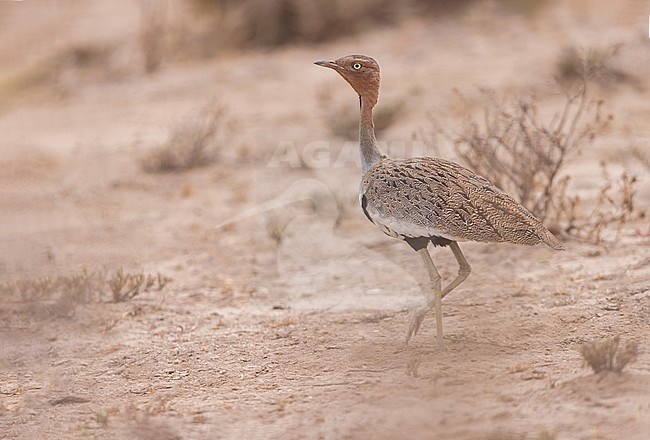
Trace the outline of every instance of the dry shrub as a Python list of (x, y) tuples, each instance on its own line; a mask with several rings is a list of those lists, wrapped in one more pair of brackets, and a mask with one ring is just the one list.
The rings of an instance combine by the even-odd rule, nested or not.
[(80, 84), (110, 80), (123, 77), (126, 73), (125, 68), (119, 57), (119, 53), (115, 47), (103, 44), (85, 42), (72, 45), (30, 67), (16, 76), (0, 84), (0, 92), (20, 93), (33, 88), (48, 87), (59, 93), (65, 94), (73, 92), (79, 88)]
[(33, 65), (16, 75), (0, 83), (0, 92), (20, 93), (35, 87), (49, 87), (59, 93), (68, 94), (81, 89), (80, 85), (108, 81), (119, 81), (143, 72), (150, 73), (159, 69), (166, 56), (170, 56), (172, 51), (181, 51), (183, 34), (180, 24), (170, 19), (170, 2), (158, 0), (140, 0), (140, 26), (138, 39), (133, 43), (129, 40), (111, 43), (101, 40), (84, 39), (76, 41), (37, 61)]
[(125, 273), (121, 267), (114, 273), (103, 271), (91, 271), (83, 270), (74, 274), (68, 275), (45, 276), (34, 278), (26, 278), (0, 284), (0, 299), (6, 304), (22, 304), (39, 315), (68, 318), (74, 316), (77, 305), (95, 302), (106, 302), (108, 296), (112, 302), (123, 301), (134, 297), (141, 292), (155, 288), (161, 291), (171, 279), (159, 273), (155, 275), (140, 273)]
[[(439, 16), (462, 13), (470, 6), (481, 2), (474, 0), (358, 0), (353, 2), (346, 0), (194, 0), (192, 4), (196, 13), (202, 17), (212, 17), (209, 28), (201, 37), (209, 47), (204, 52), (208, 53), (226, 47), (230, 48), (257, 47), (274, 47), (288, 44), (313, 43), (326, 41), (362, 32), (380, 26), (392, 25), (407, 17)], [(497, 7), (504, 11), (529, 15), (541, 8), (549, 0), (498, 0)]]
[(167, 141), (161, 146), (151, 151), (146, 157), (141, 160), (141, 166), (145, 171), (154, 173), (177, 172), (207, 165), (216, 161), (219, 155), (221, 145), (230, 132), (232, 123), (227, 116), (225, 107), (216, 104), (210, 104), (203, 109), (200, 114), (189, 119), (173, 128)]
[[(607, 169), (605, 163), (601, 162), (601, 166), (604, 184), (601, 188), (594, 207), (588, 215), (581, 215), (578, 211), (584, 206), (578, 196), (567, 196), (566, 191), (569, 181), (568, 176), (562, 179), (559, 195), (556, 199), (558, 204), (554, 223), (564, 225), (562, 231), (566, 234), (574, 238), (596, 244), (603, 244), (608, 241), (613, 242), (617, 241), (624, 225), (636, 217), (644, 217), (644, 213), (636, 210), (634, 201), (636, 192), (637, 178), (624, 171), (617, 179), (612, 178)], [(609, 240), (605, 240), (605, 236), (610, 234), (613, 227), (614, 231)]]
[(591, 341), (583, 343), (579, 348), (579, 350), (585, 360), (596, 373), (604, 371), (610, 371), (620, 373), (626, 365), (635, 361), (638, 355), (638, 343), (633, 341), (628, 341), (621, 344), (619, 335), (614, 337)]
[(81, 85), (106, 81), (119, 81), (142, 72), (150, 73), (158, 70), (176, 40), (181, 38), (180, 32), (169, 21), (167, 3), (159, 0), (141, 0), (140, 5), (140, 31), (137, 43), (109, 43), (102, 41), (83, 40), (72, 43), (45, 57), (15, 76), (0, 83), (0, 92), (20, 93), (35, 87), (49, 87), (58, 93), (67, 94), (79, 90)]
[(141, 291), (145, 292), (154, 287), (158, 290), (162, 290), (171, 279), (163, 276), (159, 273), (155, 276), (150, 274), (146, 275), (143, 273), (124, 273), (123, 268), (119, 268), (114, 274), (109, 276), (107, 282), (111, 290), (113, 302), (121, 302), (134, 297), (138, 295)]
[(608, 227), (615, 227), (617, 238), (623, 225), (633, 217), (636, 178), (624, 172), (617, 182), (603, 169), (605, 185), (600, 189), (596, 205), (588, 215), (583, 215), (586, 209), (579, 197), (567, 193), (570, 177), (562, 174), (568, 157), (574, 156), (605, 131), (613, 117), (609, 115), (603, 116), (602, 101), (590, 101), (588, 91), (589, 85), (608, 70), (607, 58), (600, 52), (588, 51), (579, 56), (578, 80), (569, 87), (562, 110), (547, 122), (543, 122), (539, 116), (535, 99), (519, 100), (512, 104), (505, 104), (498, 101), (494, 92), (484, 91), (487, 101), (482, 122), (469, 118), (458, 135), (450, 135), (434, 120), (434, 134), (428, 138), (435, 140), (437, 134), (441, 134), (451, 141), (458, 157), (474, 170), (485, 177), (498, 187), (513, 195), (536, 216), (549, 225), (554, 232), (601, 245)]
[(535, 99), (521, 100), (510, 106), (497, 101), (494, 92), (485, 92), (487, 99), (482, 125), (471, 119), (467, 120), (460, 134), (452, 138), (453, 145), (459, 158), (498, 187), (513, 195), (537, 217), (544, 219), (551, 213), (554, 201), (560, 192), (560, 173), (568, 156), (576, 154), (583, 146), (591, 142), (605, 129), (610, 117), (603, 118), (601, 109), (602, 101), (589, 106), (586, 82), (577, 94), (567, 96), (562, 111), (548, 123), (542, 123)]
[(626, 83), (638, 86), (638, 80), (630, 74), (612, 65), (611, 59), (616, 56), (622, 46), (621, 43), (607, 48), (591, 48), (586, 50), (573, 47), (568, 47), (564, 49), (557, 62), (555, 78), (559, 84), (569, 89), (576, 87), (583, 83), (585, 78), (589, 81), (593, 81), (605, 87), (613, 87), (619, 84)]
[(99, 273), (84, 270), (73, 275), (45, 276), (34, 278), (27, 278), (5, 283), (0, 285), (0, 294), (7, 303), (18, 303), (27, 305), (27, 308), (39, 315), (67, 318), (74, 316), (78, 304), (86, 304), (94, 300), (100, 300), (102, 279)]
[(319, 42), (366, 29), (376, 23), (390, 23), (397, 17), (400, 7), (399, 2), (392, 2), (388, 0), (364, 0), (356, 2), (313, 0), (246, 0), (237, 2), (224, 0), (211, 1), (202, 0), (196, 1), (204, 15), (207, 10), (214, 19), (210, 32), (203, 36), (214, 49), (254, 47), (272, 47), (298, 42)]
[[(403, 18), (426, 16), (438, 17), (445, 14), (460, 14), (469, 6), (478, 2), (474, 0), (360, 0), (352, 2), (343, 0), (192, 0), (195, 15), (204, 21), (203, 30), (196, 33), (194, 40), (201, 42), (193, 49), (202, 55), (211, 55), (221, 50), (260, 47), (270, 48), (290, 44), (318, 43), (363, 32), (377, 27), (398, 24)], [(498, 7), (511, 12), (529, 14), (548, 0), (528, 0), (524, 1), (498, 0)]]

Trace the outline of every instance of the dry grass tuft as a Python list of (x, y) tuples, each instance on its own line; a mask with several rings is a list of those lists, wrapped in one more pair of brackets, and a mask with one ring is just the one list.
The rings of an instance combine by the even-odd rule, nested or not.
[(175, 127), (171, 132), (169, 138), (166, 143), (150, 152), (146, 157), (141, 160), (141, 166), (147, 172), (156, 173), (177, 172), (208, 165), (214, 162), (218, 159), (222, 143), (230, 132), (231, 123), (228, 118), (224, 107), (216, 104), (210, 104), (198, 115), (189, 119)]
[(290, 217), (271, 211), (265, 215), (263, 219), (265, 231), (268, 238), (269, 238), (278, 246), (282, 243), (285, 238), (285, 230), (291, 221)]
[(107, 428), (110, 420), (111, 416), (117, 413), (117, 408), (101, 408), (93, 412), (93, 417), (96, 423), (103, 428)]
[(586, 342), (581, 345), (579, 350), (585, 360), (596, 373), (604, 371), (610, 371), (619, 373), (630, 363), (635, 361), (638, 355), (638, 343), (633, 341), (628, 341), (622, 344), (620, 342), (620, 336)]
[(132, 298), (138, 295), (141, 291), (145, 292), (154, 287), (158, 290), (162, 290), (171, 279), (163, 276), (159, 273), (155, 276), (150, 274), (138, 273), (132, 274), (128, 273), (124, 273), (123, 268), (119, 268), (114, 274), (109, 276), (107, 281), (111, 291), (113, 302), (121, 302)]
[(524, 437), (519, 433), (515, 433), (510, 431), (499, 430), (486, 434), (483, 438), (486, 440), (520, 440)]
[(423, 360), (419, 357), (413, 357), (408, 360), (406, 367), (406, 372), (407, 376), (410, 376), (415, 378), (419, 377), (419, 369)]
[[(525, 434), (512, 432), (512, 431), (497, 430), (497, 431), (488, 434), (483, 438), (486, 440), (520, 440), (525, 438), (529, 438)], [(546, 429), (541, 429), (534, 438), (536, 440), (553, 440), (557, 439), (557, 435), (554, 431), (550, 431)]]
[(45, 276), (34, 278), (28, 278), (0, 284), (0, 294), (7, 303), (23, 303), (31, 307), (35, 305), (39, 306), (36, 311), (49, 316), (68, 318), (74, 316), (77, 305), (101, 300), (101, 285), (103, 281), (100, 273), (83, 270), (73, 275)]
[(539, 431), (536, 437), (536, 440), (556, 440), (557, 438), (557, 433), (554, 431), (550, 431), (547, 429), (541, 429), (543, 430)]
[(167, 422), (145, 415), (134, 419), (131, 423), (128, 433), (127, 438), (142, 439), (171, 440), (180, 440), (185, 437), (179, 434), (178, 434), (173, 426)]
[(74, 316), (77, 306), (94, 302), (118, 302), (130, 299), (142, 292), (152, 289), (162, 290), (171, 279), (159, 273), (155, 275), (140, 273), (127, 273), (121, 268), (113, 273), (102, 271), (91, 271), (83, 270), (77, 273), (69, 275), (45, 276), (34, 278), (26, 278), (0, 284), (0, 299), (7, 304), (27, 305), (27, 309), (32, 309), (39, 315), (67, 318)]

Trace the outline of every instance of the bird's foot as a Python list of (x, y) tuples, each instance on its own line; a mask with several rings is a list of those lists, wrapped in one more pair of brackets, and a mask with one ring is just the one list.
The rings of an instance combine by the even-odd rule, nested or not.
[(416, 312), (411, 321), (407, 334), (406, 339), (407, 345), (411, 338), (417, 334), (420, 328), (422, 322), (425, 316), (428, 311), (428, 308), (421, 308)]

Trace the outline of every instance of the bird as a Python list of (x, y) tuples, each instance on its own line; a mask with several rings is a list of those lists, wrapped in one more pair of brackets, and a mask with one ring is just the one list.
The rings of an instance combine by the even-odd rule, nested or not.
[[(359, 190), (359, 201), (365, 216), (386, 235), (405, 241), (421, 258), (427, 271), (433, 296), (413, 314), (406, 336), (406, 344), (417, 334), (426, 315), (433, 309), (436, 317), (436, 338), (439, 346), (443, 348), (442, 299), (467, 279), (472, 270), (460, 247), (458, 242), (511, 243), (523, 245), (545, 244), (555, 250), (565, 250), (563, 244), (532, 214), (512, 197), (475, 172), (452, 161), (437, 157), (392, 158), (379, 151), (373, 123), (373, 110), (378, 101), (380, 88), (380, 67), (376, 60), (366, 55), (348, 55), (332, 61), (315, 61), (316, 65), (335, 70), (358, 94), (360, 105), (359, 142), (362, 175)], [(441, 277), (428, 251), (428, 244), (450, 248), (459, 266), (457, 276), (443, 288)]]

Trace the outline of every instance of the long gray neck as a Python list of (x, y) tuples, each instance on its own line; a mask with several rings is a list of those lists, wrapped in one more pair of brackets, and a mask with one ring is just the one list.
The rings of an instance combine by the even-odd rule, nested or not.
[(362, 170), (363, 175), (373, 166), (381, 160), (381, 154), (378, 148), (377, 141), (375, 136), (373, 119), (372, 116), (373, 104), (369, 102), (366, 98), (360, 96), (360, 124), (359, 129), (360, 147), (360, 151)]

